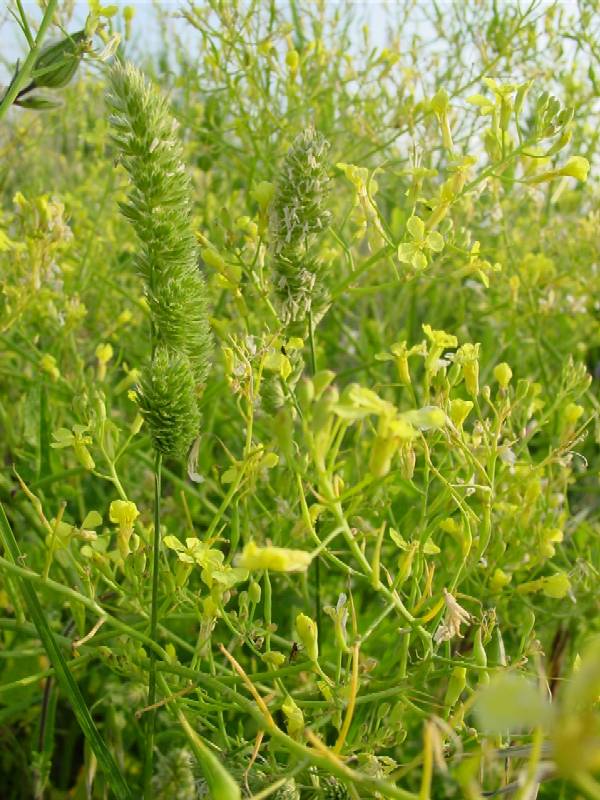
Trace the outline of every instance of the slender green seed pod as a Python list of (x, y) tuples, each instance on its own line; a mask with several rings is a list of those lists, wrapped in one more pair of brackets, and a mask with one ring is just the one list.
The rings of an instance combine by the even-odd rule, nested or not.
[(325, 205), (329, 180), (325, 168), (325, 157), (329, 144), (313, 127), (309, 127), (297, 136), (285, 158), (272, 205), (270, 221), (275, 289), (279, 299), (283, 321), (287, 323), (305, 319), (312, 306), (325, 306), (324, 290), (318, 277), (320, 266), (313, 253), (315, 239), (329, 224), (330, 214)]
[(191, 212), (191, 186), (182, 157), (182, 147), (177, 135), (177, 123), (170, 113), (166, 100), (154, 86), (133, 66), (116, 64), (111, 71), (111, 88), (107, 98), (110, 109), (113, 140), (120, 152), (120, 159), (130, 177), (132, 185), (127, 202), (121, 204), (121, 211), (130, 220), (139, 238), (140, 250), (136, 257), (136, 266), (144, 280), (152, 318), (156, 343), (166, 345), (171, 351), (183, 353), (187, 358), (196, 384), (203, 384), (208, 372), (212, 347), (205, 282), (199, 270), (199, 250), (192, 227)]
[(465, 667), (455, 667), (452, 672), (449, 678), (444, 700), (445, 709), (449, 710), (457, 703), (466, 686), (466, 681), (467, 671)]
[(90, 40), (85, 30), (80, 30), (65, 37), (61, 40), (44, 47), (35, 61), (32, 73), (32, 81), (27, 90), (35, 88), (61, 88), (67, 85), (73, 77), (84, 53), (90, 44)]
[(150, 366), (144, 370), (138, 392), (140, 410), (149, 427), (155, 450), (164, 456), (179, 457), (185, 456), (198, 432), (200, 420), (194, 376), (186, 356), (169, 350), (164, 346), (159, 346), (156, 350)]

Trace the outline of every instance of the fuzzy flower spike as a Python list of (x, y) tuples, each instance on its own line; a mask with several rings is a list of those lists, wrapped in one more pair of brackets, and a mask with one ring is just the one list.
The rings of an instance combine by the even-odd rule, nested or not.
[(325, 292), (318, 279), (319, 264), (313, 252), (316, 237), (328, 227), (331, 213), (325, 209), (329, 179), (325, 167), (325, 156), (330, 144), (312, 126), (307, 128), (296, 137), (284, 160), (271, 209), (270, 227), (272, 246), (275, 289), (279, 298), (282, 318), (285, 323), (304, 320), (311, 308), (315, 308), (314, 317), (325, 310), (326, 303)]
[(141, 411), (149, 426), (155, 449), (164, 456), (183, 456), (191, 446), (199, 427), (198, 393), (208, 373), (212, 344), (209, 323), (205, 282), (199, 270), (199, 254), (191, 223), (191, 185), (182, 158), (182, 148), (177, 135), (177, 121), (170, 115), (165, 98), (133, 66), (116, 64), (111, 71), (111, 87), (108, 97), (114, 141), (132, 184), (127, 201), (120, 204), (122, 212), (130, 221), (138, 237), (139, 249), (136, 258), (136, 266), (145, 283), (145, 289), (151, 315), (153, 334), (153, 354), (151, 362), (144, 371), (138, 392)]

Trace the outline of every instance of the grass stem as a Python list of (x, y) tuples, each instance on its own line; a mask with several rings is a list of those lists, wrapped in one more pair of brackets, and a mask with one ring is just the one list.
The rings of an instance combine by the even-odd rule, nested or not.
[[(158, 601), (160, 550), (160, 517), (162, 458), (161, 453), (156, 453), (154, 468), (154, 533), (152, 551), (152, 591), (151, 602), (150, 635), (151, 640), (155, 642), (157, 637), (158, 619)], [(156, 719), (156, 654), (151, 651), (150, 660), (147, 706), (151, 709), (148, 713), (146, 724), (146, 732), (144, 772), (144, 799), (149, 800), (152, 796), (152, 786), (153, 756)]]

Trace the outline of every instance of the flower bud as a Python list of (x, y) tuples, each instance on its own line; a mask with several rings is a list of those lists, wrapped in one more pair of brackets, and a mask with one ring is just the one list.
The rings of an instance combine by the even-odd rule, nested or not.
[(289, 68), (293, 77), (295, 75), (298, 69), (299, 63), (299, 53), (294, 49), (290, 49), (286, 54), (285, 59), (286, 63)]
[(450, 408), (450, 416), (457, 428), (462, 428), (463, 423), (473, 407), (473, 402), (464, 400), (458, 398), (451, 401)]
[(248, 593), (249, 598), (252, 603), (257, 604), (260, 602), (262, 593), (260, 584), (255, 581), (253, 581), (249, 584)]
[(274, 184), (266, 181), (261, 181), (250, 194), (259, 205), (261, 209), (265, 210), (270, 204), (275, 193), (275, 188)]
[(473, 646), (473, 655), (474, 661), (477, 666), (483, 667), (487, 667), (487, 656), (482, 639), (482, 629), (480, 626), (475, 632)]
[(59, 379), (60, 375), (60, 371), (57, 366), (57, 363), (55, 357), (47, 353), (42, 356), (39, 362), (40, 368), (50, 376), (53, 382), (55, 382)]
[(369, 469), (372, 475), (377, 478), (381, 478), (388, 474), (391, 468), (392, 459), (398, 448), (398, 441), (394, 437), (388, 436), (377, 436), (374, 441), (371, 451), (369, 462)]
[(506, 390), (506, 389), (510, 383), (512, 376), (512, 371), (510, 367), (506, 362), (502, 362), (495, 367), (493, 371), (494, 376), (501, 388), (501, 389)]
[(317, 624), (311, 618), (301, 612), (296, 618), (296, 628), (300, 641), (304, 648), (308, 658), (313, 662), (317, 662), (318, 658), (318, 633)]
[(399, 458), (401, 475), (405, 480), (409, 481), (413, 479), (416, 462), (416, 455), (414, 447), (411, 443), (403, 443), (399, 449)]
[(492, 576), (490, 583), (490, 588), (493, 593), (500, 592), (511, 580), (511, 576), (499, 568), (496, 569)]
[(110, 343), (101, 343), (96, 348), (95, 353), (97, 360), (97, 380), (100, 382), (104, 381), (106, 374), (106, 369), (108, 362), (113, 358), (113, 349)]
[(130, 552), (130, 539), (133, 533), (133, 527), (135, 520), (140, 514), (134, 502), (123, 500), (116, 500), (111, 502), (109, 513), (110, 521), (119, 525), (118, 538), (118, 546), (121, 556), (125, 560)]
[(476, 397), (479, 391), (479, 385), (478, 381), (479, 375), (479, 365), (477, 361), (472, 361), (465, 364), (463, 368), (463, 372), (465, 380), (465, 384), (468, 392), (472, 397)]

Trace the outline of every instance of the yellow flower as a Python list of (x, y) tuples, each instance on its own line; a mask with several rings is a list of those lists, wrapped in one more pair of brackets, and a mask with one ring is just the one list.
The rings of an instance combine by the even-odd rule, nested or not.
[(495, 367), (493, 371), (494, 377), (498, 382), (501, 388), (505, 390), (508, 386), (511, 380), (512, 376), (512, 371), (510, 367), (506, 362), (502, 362)]
[(136, 519), (140, 514), (135, 503), (130, 501), (120, 500), (111, 501), (109, 512), (110, 521), (119, 525), (118, 538), (118, 544), (119, 550), (124, 560), (130, 553), (129, 546), (129, 541), (133, 532), (133, 526)]
[(563, 572), (558, 572), (552, 575), (547, 576), (519, 585), (517, 590), (521, 593), (528, 593), (541, 591), (545, 596), (555, 599), (562, 599), (568, 595), (571, 590), (571, 583), (567, 574)]
[(587, 179), (590, 167), (589, 161), (585, 157), (579, 156), (572, 156), (564, 166), (556, 170), (556, 175), (573, 177), (580, 181), (585, 182)]
[(448, 115), (449, 103), (449, 97), (447, 93), (444, 89), (440, 89), (430, 101), (430, 108), (435, 114), (441, 129), (444, 147), (450, 151), (454, 149)]
[(467, 343), (460, 347), (454, 356), (454, 362), (462, 367), (463, 374), (467, 391), (472, 397), (476, 397), (479, 392), (479, 343), (475, 344)]
[(573, 177), (580, 181), (585, 182), (587, 178), (590, 167), (589, 161), (585, 158), (581, 156), (572, 156), (563, 166), (540, 174), (529, 178), (527, 182), (535, 184), (550, 181), (558, 177)]
[(441, 408), (434, 406), (426, 406), (422, 408), (404, 412), (400, 417), (416, 428), (425, 431), (432, 429), (438, 429), (444, 427), (446, 423), (446, 415)]
[(585, 409), (582, 406), (575, 403), (570, 403), (565, 406), (562, 412), (563, 419), (566, 425), (570, 427), (575, 425), (583, 414)]
[(117, 326), (123, 326), (129, 324), (133, 318), (133, 315), (130, 309), (126, 309), (121, 312), (117, 318), (116, 323)]
[(286, 54), (285, 59), (286, 63), (289, 68), (293, 77), (295, 75), (298, 69), (299, 63), (299, 53), (294, 49), (290, 49)]
[(474, 402), (458, 398), (452, 400), (450, 406), (450, 416), (457, 428), (461, 428), (468, 415), (473, 407), (473, 403)]
[(262, 547), (257, 546), (254, 541), (250, 541), (245, 546), (242, 553), (236, 557), (236, 565), (251, 570), (261, 570), (268, 569), (280, 572), (305, 572), (312, 560), (312, 554), (307, 551), (270, 546)]
[(495, 593), (499, 592), (507, 585), (511, 582), (512, 576), (506, 573), (498, 567), (496, 569), (492, 576), (490, 583), (490, 587), (491, 591)]
[(39, 365), (41, 369), (45, 372), (51, 377), (52, 381), (56, 382), (60, 376), (60, 372), (57, 366), (56, 359), (52, 355), (48, 354), (44, 354), (40, 360)]
[(412, 216), (407, 220), (406, 227), (412, 241), (401, 243), (398, 247), (397, 254), (398, 258), (401, 262), (410, 264), (416, 269), (421, 270), (426, 268), (428, 263), (426, 251), (430, 250), (436, 253), (440, 253), (444, 246), (444, 240), (441, 234), (436, 231), (426, 231), (424, 222), (418, 216)]
[(51, 443), (51, 447), (57, 449), (67, 448), (72, 446), (77, 458), (84, 468), (91, 471), (95, 468), (95, 462), (86, 446), (92, 443), (92, 439), (87, 432), (89, 427), (80, 425), (74, 425), (72, 429), (60, 428), (52, 434), (55, 440)]
[(275, 194), (275, 188), (274, 184), (266, 181), (262, 181), (255, 187), (251, 193), (252, 198), (256, 201), (263, 210), (269, 206)]

